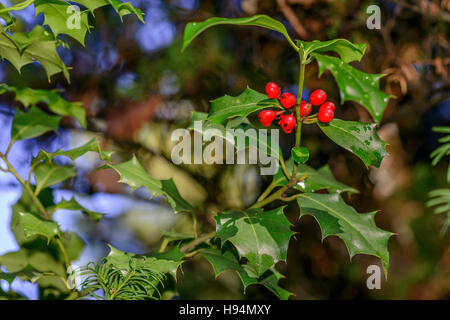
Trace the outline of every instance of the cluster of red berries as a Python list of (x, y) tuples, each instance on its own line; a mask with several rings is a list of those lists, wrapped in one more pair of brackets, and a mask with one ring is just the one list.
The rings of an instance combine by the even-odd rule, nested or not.
[[(267, 84), (265, 89), (269, 99), (279, 99), (282, 106), (288, 110), (289, 114), (285, 114), (285, 111), (280, 111), (264, 110), (259, 113), (259, 120), (263, 126), (270, 126), (275, 119), (277, 119), (284, 132), (288, 134), (294, 130), (297, 121), (291, 108), (297, 104), (297, 99), (292, 93), (285, 93), (281, 94), (281, 89), (274, 83), (272, 82)], [(323, 123), (329, 123), (334, 117), (334, 113), (335, 105), (331, 102), (325, 102), (327, 97), (325, 90), (315, 90), (310, 97), (310, 104), (302, 99), (300, 106), (300, 117), (307, 117), (311, 112), (313, 104), (316, 106), (321, 105), (317, 114), (318, 120)]]

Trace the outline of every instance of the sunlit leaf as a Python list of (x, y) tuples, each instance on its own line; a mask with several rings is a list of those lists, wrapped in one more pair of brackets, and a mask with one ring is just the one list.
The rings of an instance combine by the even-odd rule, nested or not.
[(56, 36), (60, 34), (67, 34), (79, 42), (84, 46), (85, 36), (89, 29), (88, 18), (88, 11), (77, 11), (72, 5), (65, 1), (57, 0), (34, 0), (35, 15), (44, 14), (44, 24), (49, 26), (52, 31)]
[(61, 96), (62, 92), (59, 90), (45, 90), (33, 89), (25, 87), (14, 87), (4, 84), (0, 84), (0, 94), (7, 92), (11, 92), (15, 93), (15, 100), (20, 102), (27, 108), (28, 108), (39, 103), (45, 103), (51, 111), (61, 116), (71, 116), (78, 120), (82, 127), (86, 128), (86, 112), (80, 102), (70, 102)]
[(36, 25), (31, 31), (26, 33), (20, 32), (14, 32), (11, 36), (7, 34), (2, 26), (0, 26), (0, 56), (5, 59), (6, 59), (20, 72), (23, 66), (27, 65), (36, 61), (39, 61), (45, 69), (49, 82), (52, 75), (62, 72), (69, 82), (70, 78), (69, 73), (67, 68), (56, 51), (57, 47), (62, 43), (40, 26)]
[(23, 112), (18, 110), (13, 120), (11, 132), (11, 142), (14, 143), (15, 141), (37, 137), (41, 135), (50, 131), (56, 132), (59, 125), (60, 120), (60, 116), (52, 116), (44, 112), (37, 108), (32, 108), (27, 112)]
[(254, 15), (256, 16), (241, 18), (237, 18), (233, 19), (216, 17), (210, 18), (202, 22), (194, 22), (188, 23), (186, 27), (184, 32), (183, 45), (183, 50), (201, 33), (207, 29), (214, 26), (221, 25), (232, 25), (253, 26), (257, 26), (276, 31), (281, 33), (288, 41), (293, 47), (296, 47), (288, 34), (286, 29), (284, 25), (280, 22), (268, 16), (264, 15)]
[(23, 229), (26, 239), (29, 239), (39, 235), (45, 237), (49, 241), (60, 234), (60, 231), (57, 223), (53, 221), (42, 220), (34, 215), (33, 214), (20, 212), (19, 215), (19, 222)]
[(338, 53), (342, 60), (346, 63), (354, 61), (360, 61), (364, 54), (366, 48), (366, 44), (356, 44), (349, 41), (345, 39), (332, 39), (334, 40), (324, 41), (314, 40), (311, 42), (302, 41), (297, 43), (303, 45), (304, 52), (307, 54), (316, 53), (330, 52), (330, 51)]
[(92, 211), (87, 209), (78, 203), (78, 201), (74, 198), (69, 199), (71, 200), (67, 200), (63, 199), (49, 210), (51, 212), (61, 209), (65, 210), (80, 211), (84, 214), (88, 216), (94, 221), (99, 221), (103, 218), (104, 214), (102, 213)]
[(126, 184), (133, 190), (134, 190), (140, 187), (144, 187), (148, 189), (153, 196), (165, 195), (168, 202), (176, 212), (189, 211), (189, 212), (193, 210), (192, 206), (185, 200), (180, 195), (172, 179), (166, 180), (158, 180), (151, 177), (139, 162), (134, 155), (133, 158), (126, 162), (118, 164), (110, 164), (106, 165), (117, 171), (120, 176), (119, 182)]
[(38, 194), (44, 189), (48, 187), (62, 182), (76, 175), (76, 171), (72, 167), (68, 166), (61, 166), (54, 163), (47, 163), (45, 162), (38, 165), (35, 170), (34, 174), (36, 182), (36, 194)]

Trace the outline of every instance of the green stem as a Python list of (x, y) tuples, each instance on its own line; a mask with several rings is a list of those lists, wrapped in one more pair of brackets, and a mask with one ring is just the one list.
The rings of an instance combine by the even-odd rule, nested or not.
[(198, 245), (212, 238), (216, 235), (216, 232), (214, 231), (203, 235), (192, 241), (187, 244), (180, 249), (181, 252), (186, 253), (190, 251), (190, 250), (194, 248)]
[(270, 193), (275, 187), (276, 189), (277, 184), (273, 181), (261, 195), (257, 200), (257, 202), (260, 202), (264, 200)]
[(63, 255), (65, 263), (67, 269), (71, 266), (70, 261), (70, 259), (69, 259), (66, 251), (62, 242), (60, 238), (57, 238), (56, 241), (57, 245), (59, 246), (60, 250)]
[(35, 0), (28, 0), (10, 7), (5, 8), (0, 10), (0, 13), (3, 13), (13, 11), (19, 11), (24, 9), (34, 3)]
[(297, 123), (296, 138), (296, 147), (299, 147), (301, 142), (301, 130), (302, 118), (300, 114), (300, 106), (301, 104), (303, 87), (304, 83), (305, 65), (302, 60), (302, 58), (300, 58), (300, 64), (299, 83), (297, 99), (298, 104), (296, 108)]
[[(298, 103), (296, 107), (297, 124), (296, 133), (296, 141), (295, 145), (297, 148), (300, 147), (301, 143), (301, 136), (302, 126), (303, 120), (300, 113), (300, 109), (302, 97), (302, 93), (304, 84), (305, 64), (303, 60), (304, 60), (301, 53), (300, 56), (300, 61), (299, 82), (297, 100)], [(297, 166), (298, 165), (294, 164), (292, 172), (292, 177), (296, 178), (297, 172)]]
[(28, 183), (24, 181), (8, 160), (6, 156), (4, 154), (0, 153), (0, 158), (4, 161), (8, 168), (8, 171), (14, 175), (19, 182), (23, 185), (24, 189), (28, 192), (36, 206), (37, 206), (40, 212), (41, 212), (45, 219), (49, 219), (50, 218), (47, 212), (41, 202), (35, 194)]
[(286, 167), (286, 165), (282, 154), (280, 154), (279, 158), (280, 164), (284, 173), (286, 176), (289, 181), (291, 178), (291, 176), (288, 171)]
[(257, 208), (261, 208), (270, 203), (280, 198), (281, 196), (289, 187), (288, 184), (277, 191), (275, 192), (264, 200), (259, 202), (257, 202), (250, 207), (249, 209)]
[(135, 274), (135, 271), (133, 271), (129, 273), (122, 283), (120, 283), (117, 289), (110, 295), (109, 296), (109, 300), (113, 300), (118, 294), (120, 291), (129, 281)]

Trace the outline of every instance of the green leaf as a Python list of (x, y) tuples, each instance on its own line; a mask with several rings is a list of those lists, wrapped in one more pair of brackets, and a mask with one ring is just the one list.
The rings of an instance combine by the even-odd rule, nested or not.
[(282, 275), (274, 269), (267, 271), (260, 279), (250, 276), (242, 265), (240, 265), (238, 260), (232, 252), (228, 251), (224, 251), (217, 249), (202, 249), (198, 252), (209, 261), (215, 271), (216, 278), (225, 271), (230, 270), (235, 271), (242, 281), (244, 288), (244, 294), (248, 286), (255, 284), (260, 284), (265, 286), (281, 299), (285, 300), (292, 294), (278, 286), (278, 282), (282, 277)]
[(157, 271), (161, 273), (168, 273), (172, 275), (176, 280), (176, 273), (178, 268), (182, 265), (185, 254), (181, 252), (178, 246), (176, 246), (169, 251), (162, 253), (158, 253), (153, 256), (146, 257), (145, 265), (151, 269)]
[[(0, 13), (0, 18), (4, 20), (7, 27), (15, 23), (15, 18), (11, 16), (12, 15), (8, 12), (4, 12)], [(3, 10), (7, 7), (4, 4), (0, 3), (0, 10)]]
[(139, 162), (134, 155), (133, 158), (126, 162), (115, 165), (109, 163), (107, 166), (115, 170), (120, 176), (119, 182), (126, 184), (133, 190), (134, 190), (140, 187), (144, 187), (148, 189), (153, 196), (165, 195), (168, 202), (172, 207), (176, 213), (184, 211), (191, 212), (193, 211), (192, 206), (185, 200), (180, 195), (172, 179), (166, 180), (158, 180), (151, 177)]
[(101, 150), (99, 140), (96, 138), (94, 138), (85, 144), (79, 147), (72, 149), (64, 151), (60, 149), (53, 153), (49, 153), (42, 149), (36, 158), (33, 159), (32, 165), (43, 160), (46, 161), (52, 161), (55, 157), (60, 156), (64, 156), (70, 158), (71, 160), (75, 160), (88, 152), (95, 152), (99, 154), (101, 160), (111, 161), (111, 156), (113, 152), (111, 151), (105, 151)]
[(223, 272), (228, 270), (232, 270), (236, 271), (242, 282), (244, 287), (244, 294), (246, 289), (250, 285), (259, 283), (257, 278), (250, 277), (243, 267), (240, 265), (238, 260), (232, 252), (228, 251), (223, 252), (218, 249), (202, 249), (198, 252), (209, 261), (212, 266), (215, 272), (216, 278)]
[[(76, 11), (72, 5), (64, 1), (58, 0), (36, 0), (34, 3), (35, 11), (35, 15), (44, 14), (44, 24), (49, 26), (53, 33), (57, 36), (60, 34), (67, 34), (79, 42), (84, 46), (84, 42), (86, 34), (89, 30), (90, 27), (88, 21), (88, 11)], [(79, 21), (78, 25), (74, 24)]]
[(23, 66), (27, 65), (36, 61), (40, 62), (46, 71), (49, 82), (52, 75), (62, 72), (67, 80), (70, 81), (69, 71), (61, 59), (56, 50), (62, 43), (40, 26), (36, 25), (31, 31), (26, 33), (16, 32), (10, 36), (5, 32), (4, 28), (0, 26), (0, 56), (5, 59), (11, 62), (14, 67), (20, 72)]
[[(206, 120), (208, 114), (199, 112), (193, 112), (188, 129), (193, 130), (202, 134), (208, 130), (213, 129), (219, 134), (212, 134), (213, 137), (220, 137), (226, 142), (234, 145), (237, 153), (250, 147), (260, 148), (264, 148), (266, 154), (278, 158), (280, 155), (280, 148), (276, 140), (272, 141), (269, 134), (267, 135), (267, 139), (259, 139), (262, 137), (258, 134), (257, 130), (246, 118), (238, 117), (231, 120), (227, 121), (225, 125), (219, 124), (214, 124)], [(255, 135), (249, 134), (243, 139), (240, 142), (238, 138), (239, 137), (238, 132), (245, 134), (249, 130), (254, 130)], [(197, 127), (194, 123), (196, 121), (200, 121), (201, 125)], [(229, 130), (231, 134), (227, 134), (227, 130)], [(215, 132), (211, 131), (209, 132), (213, 133)]]
[(319, 75), (322, 75), (325, 69), (329, 69), (335, 78), (340, 90), (341, 98), (341, 102), (350, 101), (354, 101), (365, 107), (378, 124), (380, 122), (389, 99), (390, 95), (384, 93), (379, 90), (379, 80), (385, 75), (381, 74), (368, 74), (360, 71), (345, 63), (339, 59), (334, 57), (318, 54), (316, 53), (312, 55), (318, 61), (319, 71)]
[(66, 251), (68, 257), (70, 261), (74, 261), (78, 259), (83, 251), (85, 247), (85, 243), (76, 233), (68, 232), (64, 232), (61, 237), (61, 241)]
[(22, 227), (24, 232), (25, 237), (27, 240), (36, 236), (42, 236), (46, 238), (49, 243), (51, 239), (59, 235), (60, 231), (57, 223), (52, 221), (45, 221), (39, 218), (32, 214), (20, 212), (19, 215), (19, 223)]
[(273, 267), (270, 271), (263, 275), (264, 276), (260, 279), (260, 283), (267, 287), (270, 290), (276, 295), (278, 296), (280, 300), (288, 300), (288, 299), (292, 294), (292, 293), (280, 287), (278, 283), (281, 279), (285, 277), (274, 268)]
[(21, 102), (26, 108), (39, 103), (45, 103), (51, 111), (61, 116), (71, 116), (78, 120), (82, 127), (86, 129), (86, 113), (81, 103), (77, 102), (70, 102), (61, 97), (61, 90), (40, 90), (23, 87), (13, 87), (6, 84), (0, 84), (0, 94), (7, 92), (15, 92), (15, 100)]
[(319, 128), (333, 141), (340, 146), (353, 153), (361, 159), (367, 167), (371, 165), (379, 168), (386, 153), (386, 143), (380, 139), (375, 129), (377, 125), (373, 124), (363, 123), (352, 121), (346, 121), (338, 119), (334, 119), (329, 124), (318, 123)]
[(114, 8), (120, 16), (122, 20), (125, 15), (131, 14), (135, 14), (138, 17), (140, 21), (144, 23), (144, 21), (143, 14), (141, 10), (133, 7), (131, 3), (129, 2), (124, 3), (118, 0), (108, 0), (108, 1)]
[(328, 52), (330, 51), (338, 53), (342, 60), (347, 63), (354, 61), (360, 61), (363, 56), (365, 52), (366, 46), (365, 44), (355, 44), (345, 39), (332, 39), (334, 40), (324, 41), (315, 40), (311, 42), (302, 41), (298, 41), (297, 44), (298, 46), (303, 45), (304, 50), (305, 54), (318, 53)]
[(1, 256), (0, 257), (0, 265), (4, 266), (9, 272), (13, 273), (18, 272), (22, 270), (28, 265), (28, 261), (26, 251), (24, 250), (20, 250), (16, 252), (9, 252)]
[(290, 224), (284, 215), (282, 207), (271, 211), (264, 211), (261, 209), (251, 209), (246, 211), (236, 212), (228, 212), (220, 214), (214, 217), (216, 222), (217, 237), (224, 241), (230, 241), (236, 248), (239, 254), (247, 258), (254, 269), (257, 276), (261, 275), (277, 262), (286, 260), (287, 249), (290, 237), (295, 233), (290, 230)]
[(87, 209), (80, 205), (76, 199), (75, 198), (71, 198), (70, 200), (61, 199), (63, 200), (57, 204), (49, 209), (50, 212), (53, 212), (57, 210), (61, 209), (65, 210), (80, 211), (88, 216), (94, 221), (99, 221), (103, 219), (104, 214), (102, 213), (92, 211)]
[(299, 196), (298, 201), (301, 216), (310, 215), (314, 217), (319, 223), (322, 233), (322, 239), (332, 235), (338, 236), (345, 242), (351, 259), (355, 254), (366, 254), (375, 256), (380, 258), (387, 278), (389, 262), (388, 242), (393, 233), (385, 231), (377, 227), (374, 220), (375, 212), (361, 214), (351, 207), (346, 204), (338, 194), (326, 194), (304, 193)]
[[(305, 180), (298, 183), (295, 188), (300, 191), (310, 193), (320, 190), (326, 190), (331, 193), (340, 193), (342, 192), (357, 193), (357, 190), (338, 181), (334, 177), (328, 165), (326, 165), (317, 170), (305, 164), (298, 164), (298, 174), (307, 176)], [(281, 168), (280, 167), (274, 176), (273, 183), (277, 186), (284, 186), (289, 182)], [(286, 167), (291, 173), (293, 166), (293, 160), (292, 158), (286, 161)]]
[(47, 132), (52, 131), (56, 132), (59, 125), (60, 120), (60, 116), (52, 116), (44, 112), (37, 108), (32, 108), (27, 112), (23, 112), (18, 110), (13, 120), (11, 132), (11, 143), (14, 143), (15, 141), (37, 137)]
[(235, 97), (226, 95), (220, 98), (211, 101), (211, 108), (207, 119), (213, 124), (224, 124), (225, 120), (236, 117), (245, 117), (251, 113), (261, 109), (267, 108), (272, 100), (268, 99), (266, 95), (260, 93), (247, 87), (239, 96)]
[(233, 19), (216, 17), (210, 18), (202, 22), (192, 22), (187, 24), (184, 33), (183, 46), (182, 51), (201, 33), (207, 29), (214, 26), (221, 25), (232, 25), (253, 26), (257, 26), (272, 30), (279, 32), (284, 35), (287, 40), (293, 47), (298, 48), (289, 36), (285, 27), (282, 23), (265, 15), (256, 15), (256, 16), (241, 18), (237, 18)]
[(291, 149), (291, 153), (292, 157), (296, 163), (305, 163), (308, 161), (309, 157), (309, 150), (305, 147), (295, 147)]
[(48, 187), (62, 182), (76, 175), (76, 171), (72, 167), (68, 166), (60, 166), (54, 163), (40, 163), (36, 168), (34, 172), (36, 183), (36, 188), (35, 193), (38, 194), (44, 189)]
[(138, 17), (140, 21), (144, 23), (143, 14), (141, 10), (136, 8), (129, 2), (122, 2), (118, 0), (76, 0), (74, 1), (88, 8), (92, 13), (96, 9), (104, 6), (111, 5), (119, 15), (122, 20), (125, 15), (134, 14)]

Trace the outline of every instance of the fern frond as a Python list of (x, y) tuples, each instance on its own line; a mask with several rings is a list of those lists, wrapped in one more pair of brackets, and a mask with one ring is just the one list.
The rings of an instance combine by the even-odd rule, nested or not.
[[(437, 214), (443, 214), (445, 213), (447, 217), (442, 230), (444, 234), (450, 225), (450, 189), (438, 189), (430, 192), (429, 195), (430, 200), (426, 204), (427, 207), (434, 207), (433, 213)], [(434, 166), (438, 164), (442, 159), (450, 154), (450, 127), (434, 127), (433, 130), (435, 132), (448, 134), (438, 139), (438, 142), (442, 144), (441, 146), (436, 149), (429, 155), (432, 160), (432, 165)], [(447, 182), (450, 183), (450, 162), (447, 172)]]
[(81, 269), (79, 275), (85, 278), (81, 284), (81, 291), (84, 297), (92, 297), (99, 300), (135, 300), (160, 299), (161, 294), (157, 286), (163, 286), (163, 283), (166, 279), (164, 274), (149, 268), (140, 268), (138, 264), (131, 258), (129, 262), (129, 268), (118, 267), (104, 258), (98, 263), (90, 263)]

